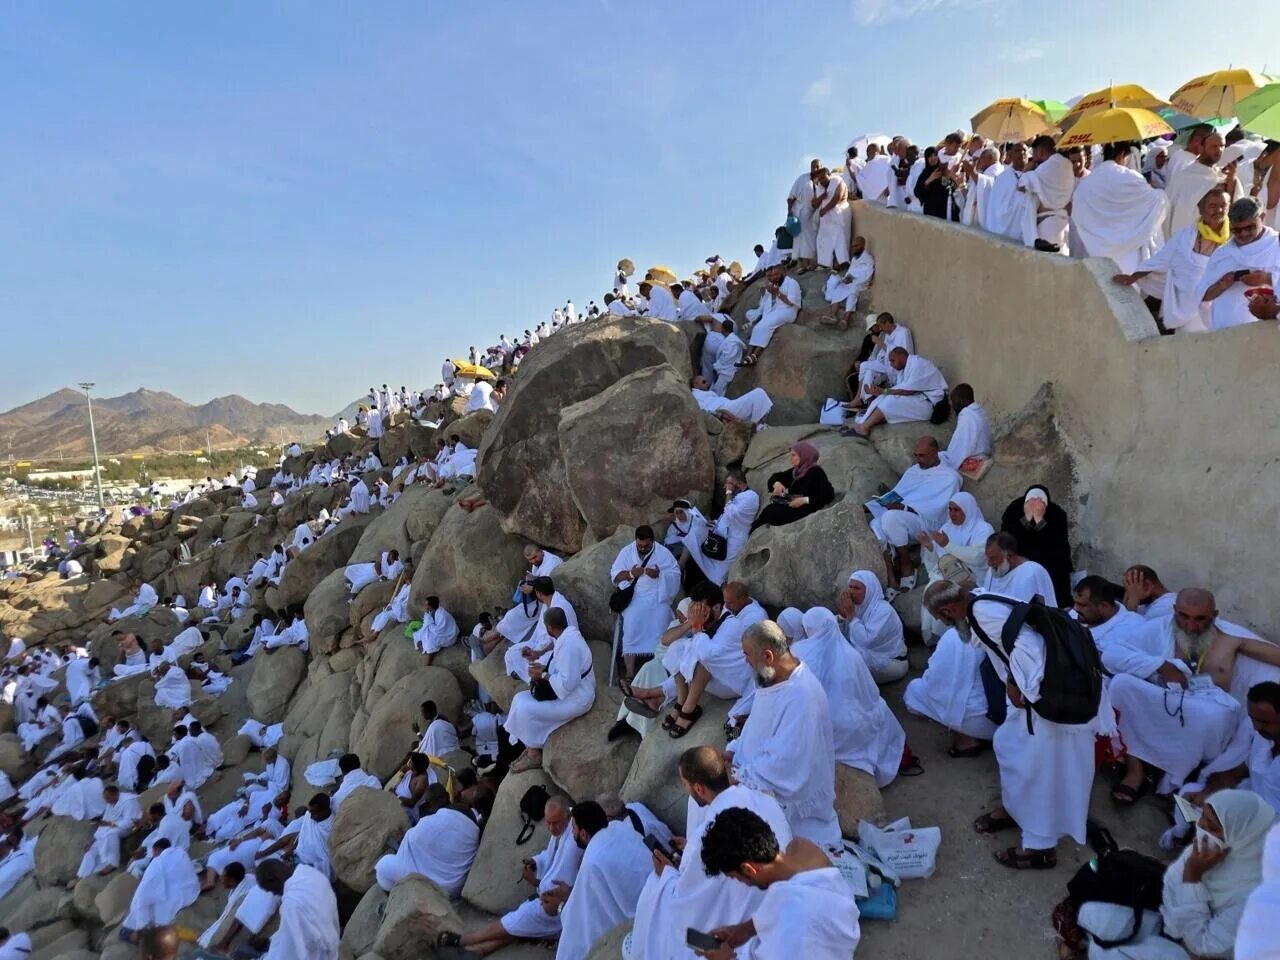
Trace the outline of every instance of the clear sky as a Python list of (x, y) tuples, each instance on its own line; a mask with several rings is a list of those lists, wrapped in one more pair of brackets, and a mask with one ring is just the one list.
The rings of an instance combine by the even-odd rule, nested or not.
[(858, 0), (839, 2), (625, 3), (615, 0), (471, 3), (397, 2), (41, 3), (5, 3), (0, 65), (0, 410), (81, 379), (96, 380), (103, 395), (145, 386), (198, 402), (230, 392), (330, 414), (376, 383), (430, 387), (444, 357), (535, 325), (566, 298), (599, 300), (620, 257), (688, 272), (715, 251), (745, 262), (782, 219), (786, 190), (811, 154), (835, 161), (853, 135), (878, 131), (934, 141), (999, 95), (1066, 98), (1112, 82), (1141, 82), (1163, 96), (1194, 75), (1231, 64), (1280, 72), (1280, 2), (1236, 0), (1223, 20), (1200, 0), (1166, 0), (1157, 6), (1126, 0)]

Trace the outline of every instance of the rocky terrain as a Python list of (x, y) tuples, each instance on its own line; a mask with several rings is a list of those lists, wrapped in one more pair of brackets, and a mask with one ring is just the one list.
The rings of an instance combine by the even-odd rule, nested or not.
[[(216, 450), (262, 443), (278, 448), (282, 439), (316, 440), (332, 422), (326, 417), (301, 414), (281, 404), (256, 404), (238, 395), (223, 396), (196, 406), (167, 393), (140, 388), (130, 393), (111, 398), (93, 398), (93, 409), (99, 449), (103, 455), (186, 451), (203, 448), (207, 441)], [(91, 453), (85, 397), (81, 391), (66, 388), (0, 414), (0, 433), (12, 440), (12, 451), (19, 459), (46, 459), (62, 455), (82, 456)]]
[[(580, 799), (611, 789), (649, 806), (679, 833), (686, 805), (673, 769), (677, 756), (690, 745), (722, 743), (726, 705), (708, 697), (707, 714), (682, 741), (657, 730), (643, 740), (606, 741), (621, 696), (605, 686), (613, 619), (607, 607), (609, 565), (638, 522), (658, 522), (674, 496), (714, 508), (725, 468), (740, 461), (756, 490), (785, 463), (788, 443), (804, 437), (817, 445), (838, 499), (831, 507), (790, 526), (757, 530), (733, 572), (768, 607), (830, 605), (851, 569), (883, 566), (860, 504), (907, 468), (913, 439), (928, 430), (945, 442), (951, 426), (910, 425), (877, 430), (874, 445), (858, 445), (813, 422), (825, 396), (838, 396), (863, 330), (837, 330), (807, 308), (797, 323), (780, 330), (758, 367), (740, 372), (730, 395), (762, 385), (776, 401), (768, 430), (721, 422), (699, 411), (687, 387), (700, 339), (693, 327), (632, 318), (572, 327), (539, 345), (525, 361), (499, 414), (475, 413), (440, 427), (481, 448), (478, 484), (458, 496), (484, 492), (489, 505), (465, 513), (442, 491), (413, 486), (385, 511), (349, 518), (290, 564), (280, 584), (253, 598), (263, 612), (304, 604), (312, 651), (285, 648), (233, 668), (218, 649), (244, 642), (248, 618), (215, 632), (205, 651), (236, 679), (223, 697), (196, 696), (193, 712), (222, 740), (226, 764), (200, 792), (206, 812), (221, 806), (262, 759), (236, 731), (246, 716), (286, 725), (280, 751), (292, 762), (295, 805), (313, 792), (302, 778), (307, 763), (350, 749), (380, 778), (390, 775), (407, 750), (420, 701), (432, 697), (455, 722), (479, 680), (505, 706), (516, 687), (502, 672), (502, 651), (474, 666), (456, 645), (426, 667), (396, 625), (365, 647), (355, 641), (390, 594), (390, 584), (375, 584), (347, 605), (342, 568), (394, 547), (415, 562), (411, 617), (435, 593), (468, 631), (480, 611), (508, 604), (529, 541), (571, 556), (554, 576), (594, 650), (599, 688), (594, 709), (556, 732), (545, 748), (545, 768), (505, 779), (461, 902), (452, 903), (423, 878), (404, 881), (388, 896), (373, 885), (373, 863), (406, 827), (391, 795), (363, 788), (343, 805), (330, 843), (344, 919), (342, 957), (357, 960), (429, 959), (436, 930), (471, 924), (515, 906), (520, 860), (546, 838), (517, 849), (518, 800), (532, 782)], [(910, 718), (907, 732), (927, 771), (879, 792), (868, 776), (841, 768), (837, 804), (847, 834), (859, 820), (904, 816), (945, 830), (938, 876), (905, 884), (899, 923), (863, 923), (865, 955), (889, 958), (965, 958), (983, 950), (1003, 956), (1051, 956), (1048, 914), (1070, 872), (1024, 877), (995, 867), (986, 842), (967, 828), (997, 793), (992, 758), (960, 762), (946, 760), (944, 733)], [(134, 630), (147, 642), (172, 638), (180, 627), (166, 610), (108, 628), (105, 613), (124, 602), (130, 578), (148, 579), (161, 594), (196, 595), (198, 582), (240, 574), (303, 520), (343, 499), (343, 486), (300, 490), (280, 506), (243, 510), (230, 490), (115, 527), (82, 531), (87, 583), (60, 582), (54, 574), (0, 584), (0, 633), (45, 643), (85, 639), (105, 664), (114, 661), (113, 629)], [(134, 883), (128, 876), (73, 878), (90, 826), (57, 818), (38, 822), (37, 870), (0, 903), (0, 925), (32, 934), (36, 959), (121, 960), (134, 952), (114, 936)], [(1047, 484), (1069, 512), (1079, 508), (1071, 443), (1060, 432), (1052, 390), (1047, 385), (1025, 410), (991, 411), (999, 418), (996, 464), (973, 491), (990, 517), (1033, 480)], [(289, 464), (296, 476), (314, 459), (376, 450), (383, 464), (434, 452), (434, 430), (401, 423), (376, 442), (343, 436)], [(149, 677), (115, 682), (96, 695), (99, 714), (133, 717), (146, 735), (167, 742), (168, 711), (154, 707)], [(6, 714), (0, 714), (0, 767), (18, 782), (32, 771)], [(920, 672), (928, 653), (918, 646), (919, 591), (896, 600), (912, 641), (913, 676)], [(222, 904), (217, 894), (204, 896), (178, 920), (197, 932), (217, 917)], [(1121, 838), (1152, 835), (1140, 809), (1115, 826)], [(616, 957), (621, 929), (597, 946), (593, 957)], [(548, 956), (540, 947), (518, 945), (504, 957)], [(817, 277), (806, 276), (806, 303), (821, 303)], [(738, 319), (759, 295), (749, 288), (732, 311)], [(900, 718), (902, 682), (885, 690)], [(174, 561), (182, 541), (192, 550), (190, 563)]]

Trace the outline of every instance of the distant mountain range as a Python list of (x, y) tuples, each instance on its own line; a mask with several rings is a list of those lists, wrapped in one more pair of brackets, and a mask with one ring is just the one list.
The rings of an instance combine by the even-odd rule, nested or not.
[[(209, 447), (216, 450), (259, 444), (277, 445), (292, 440), (315, 441), (333, 421), (327, 417), (299, 413), (281, 404), (256, 404), (239, 395), (223, 396), (196, 406), (168, 393), (140, 388), (123, 396), (92, 399), (100, 455), (178, 453)], [(0, 414), (0, 456), (34, 460), (69, 456), (82, 457), (92, 451), (84, 393), (66, 387), (30, 403)]]

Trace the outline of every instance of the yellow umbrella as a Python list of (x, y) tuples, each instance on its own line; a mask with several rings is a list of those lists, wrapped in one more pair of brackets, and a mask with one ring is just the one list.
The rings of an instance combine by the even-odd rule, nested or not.
[(669, 285), (678, 282), (678, 277), (669, 267), (662, 265), (651, 267), (646, 275), (646, 279)]
[(1057, 142), (1057, 148), (1061, 150), (1072, 147), (1128, 141), (1139, 141), (1167, 135), (1173, 132), (1172, 127), (1156, 114), (1148, 110), (1126, 107), (1118, 107), (1088, 114), (1080, 118)]
[(1064, 130), (1087, 115), (1116, 108), (1130, 108), (1150, 111), (1171, 106), (1168, 102), (1160, 98), (1144, 87), (1136, 84), (1122, 84), (1109, 86), (1082, 96), (1071, 109), (1059, 122), (1059, 126)]
[(1180, 112), (1199, 118), (1235, 116), (1236, 112), (1236, 101), (1245, 97), (1267, 84), (1267, 79), (1261, 75), (1246, 69), (1228, 69), (1213, 72), (1193, 79), (1181, 86), (1170, 97), (1173, 107)]
[(991, 103), (972, 118), (974, 134), (999, 143), (1024, 141), (1050, 131), (1052, 127), (1043, 109), (1028, 100), (1020, 98), (1004, 98)]
[(493, 380), (497, 379), (496, 375), (488, 368), (459, 359), (453, 359), (452, 362), (456, 369), (456, 375), (463, 378), (476, 380), (485, 379)]
[(628, 278), (634, 273), (635, 269), (634, 263), (629, 259), (624, 258), (618, 262), (617, 267), (618, 271)]
[(735, 260), (730, 263), (729, 270), (730, 275), (736, 279), (741, 279), (743, 271), (743, 268), (740, 262)]

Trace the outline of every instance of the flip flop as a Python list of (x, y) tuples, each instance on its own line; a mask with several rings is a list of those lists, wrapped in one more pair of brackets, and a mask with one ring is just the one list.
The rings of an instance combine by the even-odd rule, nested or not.
[(1120, 783), (1113, 787), (1110, 793), (1110, 798), (1115, 805), (1124, 808), (1133, 807), (1148, 790), (1148, 782), (1144, 779), (1143, 783), (1136, 789), (1126, 784)]
[(976, 833), (981, 834), (991, 834), (1016, 828), (1018, 823), (1011, 817), (998, 818), (986, 813), (975, 820), (973, 826)]
[(1057, 866), (1056, 851), (1033, 851), (1019, 852), (1016, 847), (1010, 847), (1002, 851), (996, 851), (993, 855), (994, 859), (1003, 866), (1016, 870), (1043, 870), (1052, 869)]
[(625, 677), (619, 676), (617, 682), (619, 688), (626, 698), (631, 698), (635, 696), (631, 682)]
[(633, 696), (628, 696), (624, 698), (624, 704), (627, 710), (647, 719), (656, 719), (659, 715), (660, 711), (642, 700)]

